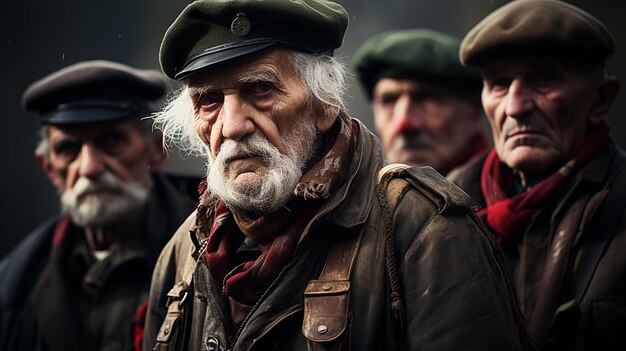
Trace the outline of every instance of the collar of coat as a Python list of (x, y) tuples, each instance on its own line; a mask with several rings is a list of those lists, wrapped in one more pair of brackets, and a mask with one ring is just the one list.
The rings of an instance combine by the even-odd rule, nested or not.
[[(299, 240), (298, 244), (307, 236), (311, 227), (322, 219), (334, 226), (346, 228), (351, 228), (364, 223), (369, 215), (371, 206), (375, 198), (376, 171), (381, 168), (383, 162), (382, 147), (378, 139), (360, 121), (353, 119), (358, 125), (358, 137), (346, 180), (329, 198), (320, 208), (305, 228)], [(200, 249), (201, 243), (206, 242), (208, 234), (198, 230), (198, 226), (194, 223), (190, 228), (191, 237), (196, 249)], [(195, 213), (191, 216), (195, 218)]]

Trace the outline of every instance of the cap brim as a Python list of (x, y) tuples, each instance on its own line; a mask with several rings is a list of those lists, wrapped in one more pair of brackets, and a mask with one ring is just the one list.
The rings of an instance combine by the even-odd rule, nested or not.
[(242, 41), (219, 46), (201, 52), (189, 58), (183, 67), (174, 77), (177, 80), (183, 80), (193, 74), (217, 64), (226, 62), (235, 58), (251, 54), (278, 44), (278, 41), (271, 39), (262, 39), (255, 39)]
[(125, 118), (148, 116), (151, 112), (156, 111), (155, 107), (150, 103), (118, 103), (102, 102), (98, 101), (92, 105), (84, 102), (65, 104), (59, 106), (53, 110), (42, 113), (40, 115), (41, 122), (45, 124), (61, 125), (78, 124), (85, 124), (114, 121)]

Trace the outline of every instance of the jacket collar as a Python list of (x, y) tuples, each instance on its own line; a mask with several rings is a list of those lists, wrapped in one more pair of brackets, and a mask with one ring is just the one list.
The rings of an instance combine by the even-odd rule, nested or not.
[(353, 227), (358, 225), (364, 223), (369, 215), (370, 209), (375, 195), (376, 177), (376, 173), (382, 166), (383, 161), (382, 148), (378, 139), (360, 121), (352, 119), (358, 123), (359, 131), (358, 138), (354, 156), (350, 165), (349, 174), (347, 179), (343, 184), (318, 212), (318, 214), (326, 212), (329, 214), (327, 218), (329, 222), (341, 227)]
[[(322, 206), (314, 216), (312, 221), (307, 225), (299, 242), (306, 236), (312, 224), (323, 218), (335, 226), (348, 228), (356, 226), (365, 222), (369, 214), (372, 202), (375, 195), (376, 173), (382, 166), (383, 160), (382, 147), (377, 137), (359, 120), (350, 119), (358, 124), (358, 136), (354, 154), (351, 161), (347, 178), (341, 187)], [(189, 229), (195, 247), (198, 251), (207, 237), (208, 233), (201, 233), (195, 220)]]
[(613, 141), (609, 141), (600, 151), (600, 152), (587, 163), (580, 172), (580, 181), (584, 181), (592, 183), (604, 183), (612, 170), (615, 158), (614, 155), (624, 157), (618, 151)]

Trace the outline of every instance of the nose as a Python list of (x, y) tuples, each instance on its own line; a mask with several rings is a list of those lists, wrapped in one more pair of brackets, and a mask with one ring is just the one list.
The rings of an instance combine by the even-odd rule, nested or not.
[(512, 81), (509, 87), (505, 111), (506, 115), (515, 118), (522, 118), (533, 111), (534, 105), (529, 89), (519, 80), (517, 79)]
[(393, 110), (394, 132), (395, 135), (405, 134), (413, 132), (423, 128), (423, 119), (418, 110), (417, 105), (413, 102), (409, 96), (404, 95), (397, 100)]
[(254, 133), (255, 127), (249, 110), (250, 110), (248, 103), (237, 94), (233, 93), (224, 96), (224, 101), (220, 112), (222, 121), (222, 134), (225, 139), (229, 139), (234, 141), (238, 141), (245, 137), (246, 135)]
[(97, 178), (104, 171), (105, 167), (101, 154), (96, 148), (89, 144), (83, 144), (81, 148), (79, 164), (79, 175), (89, 178)]

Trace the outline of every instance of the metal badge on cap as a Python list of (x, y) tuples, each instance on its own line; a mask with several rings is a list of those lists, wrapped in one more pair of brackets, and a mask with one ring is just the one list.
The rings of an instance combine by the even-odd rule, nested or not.
[(231, 32), (235, 35), (239, 37), (241, 37), (245, 36), (249, 33), (251, 28), (251, 24), (249, 20), (245, 17), (245, 13), (238, 13), (236, 18), (232, 21), (231, 26)]

